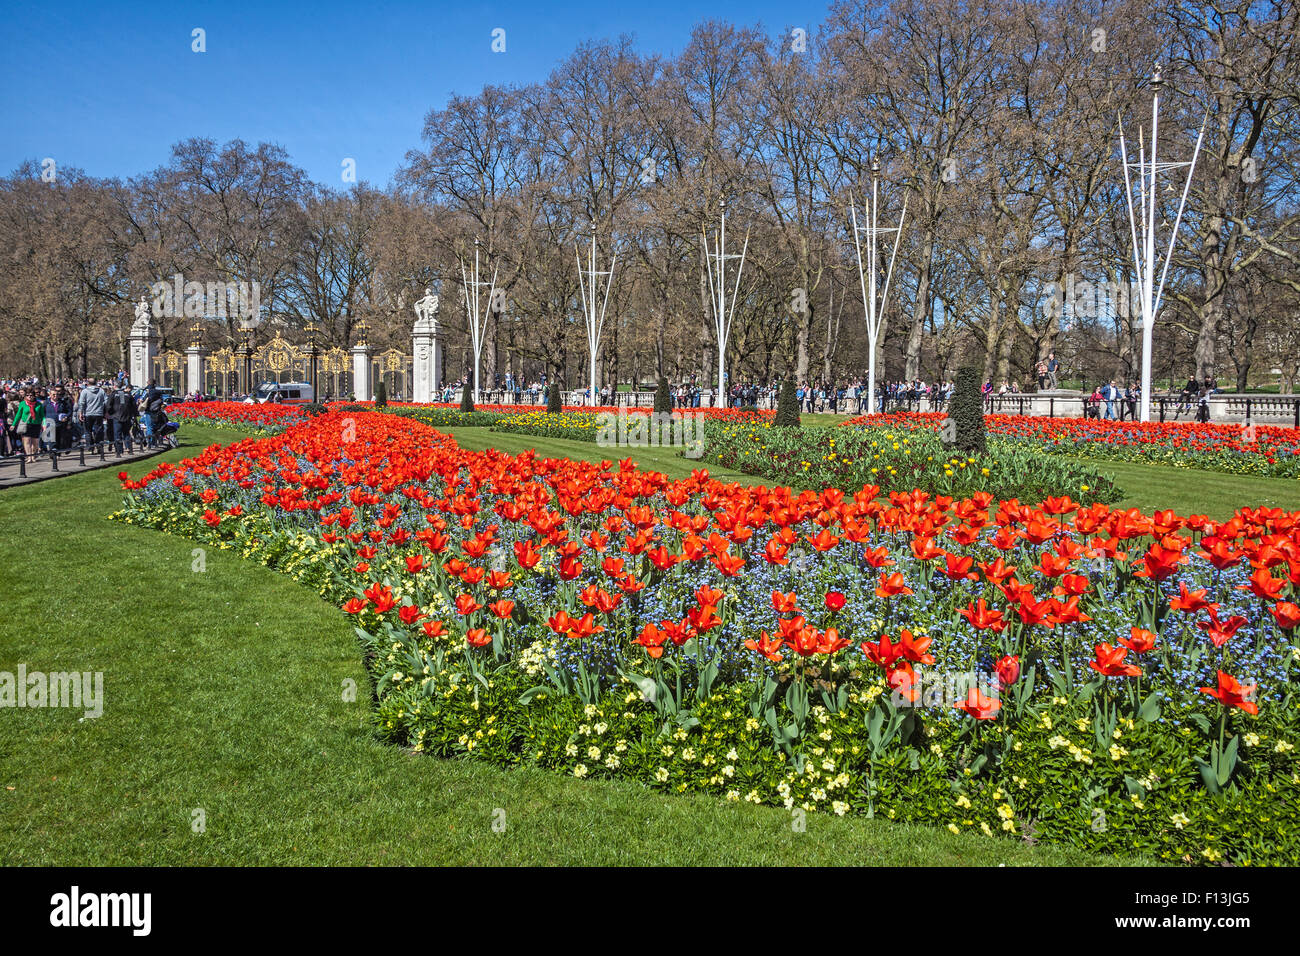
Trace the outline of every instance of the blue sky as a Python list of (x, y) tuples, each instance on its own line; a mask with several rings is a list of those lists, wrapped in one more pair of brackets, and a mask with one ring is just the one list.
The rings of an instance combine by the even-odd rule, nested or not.
[[(166, 163), (172, 143), (194, 136), (278, 143), (316, 181), (341, 188), (343, 159), (355, 159), (358, 179), (386, 186), (408, 149), (419, 146), (424, 116), (454, 93), (472, 93), (489, 83), (523, 83), (541, 80), (582, 41), (632, 35), (638, 50), (670, 54), (684, 47), (693, 24), (709, 18), (763, 26), (770, 33), (799, 25), (812, 32), (826, 17), (829, 0), (684, 0), (546, 3), (347, 2), (83, 3), (0, 1), (0, 172), (7, 175), (25, 160), (51, 159), (96, 176), (128, 177)], [(492, 52), (492, 30), (505, 29), (505, 53)], [(206, 53), (192, 51), (194, 28), (205, 30)]]

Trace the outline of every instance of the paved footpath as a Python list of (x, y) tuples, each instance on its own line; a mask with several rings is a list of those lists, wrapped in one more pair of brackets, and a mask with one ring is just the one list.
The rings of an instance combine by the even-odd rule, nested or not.
[(163, 447), (147, 449), (136, 446), (134, 451), (123, 450), (120, 456), (112, 445), (104, 445), (102, 460), (99, 452), (92, 448), (85, 451), (83, 464), (80, 449), (74, 448), (59, 455), (56, 470), (49, 454), (39, 455), (35, 463), (27, 463), (25, 477), (17, 456), (0, 458), (0, 489), (8, 488), (97, 469), (123, 465), (156, 455), (168, 449)]

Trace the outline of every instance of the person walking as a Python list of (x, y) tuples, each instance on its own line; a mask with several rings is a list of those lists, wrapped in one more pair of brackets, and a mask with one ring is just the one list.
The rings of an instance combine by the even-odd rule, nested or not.
[(108, 401), (108, 395), (98, 382), (91, 381), (81, 392), (78, 398), (76, 412), (78, 419), (84, 423), (86, 443), (99, 445), (104, 439), (104, 424)]
[(114, 444), (120, 449), (124, 442), (128, 449), (133, 449), (132, 430), (138, 411), (136, 401), (129, 386), (123, 383), (115, 391), (110, 401), (109, 414), (112, 424)]
[(1054, 352), (1049, 352), (1046, 368), (1051, 389), (1058, 389), (1058, 374), (1060, 366), (1054, 355)]
[[(153, 434), (153, 424), (154, 420), (152, 410), (154, 404), (161, 401), (162, 397), (154, 379), (149, 379), (145, 391), (138, 404), (138, 409), (147, 446), (152, 447), (154, 443)], [(450, 398), (444, 398), (444, 401), (450, 401)]]
[(1094, 390), (1085, 401), (1085, 418), (1099, 419), (1102, 400), (1101, 388), (1098, 386), (1094, 386)]
[(1210, 420), (1209, 409), (1209, 398), (1213, 393), (1213, 388), (1211, 383), (1207, 380), (1205, 387), (1200, 390), (1197, 401), (1197, 406), (1196, 421), (1199, 423), (1208, 423)]
[(1140, 384), (1136, 382), (1131, 382), (1125, 394), (1125, 401), (1127, 406), (1129, 421), (1136, 421), (1136, 418), (1141, 392)]
[(65, 387), (60, 386), (52, 392), (51, 397), (47, 404), (47, 418), (51, 418), (55, 424), (55, 446), (58, 451), (70, 449), (72, 440), (72, 429), (73, 403)]
[(34, 463), (39, 449), (40, 434), (45, 420), (45, 405), (38, 399), (35, 387), (19, 391), (16, 413), (11, 422), (11, 427), (21, 440), (27, 463)]
[(18, 408), (18, 396), (16, 391), (6, 389), (0, 407), (3, 417), (0, 423), (3, 433), (3, 449), (5, 456), (23, 454), (21, 440), (14, 430), (11, 424)]

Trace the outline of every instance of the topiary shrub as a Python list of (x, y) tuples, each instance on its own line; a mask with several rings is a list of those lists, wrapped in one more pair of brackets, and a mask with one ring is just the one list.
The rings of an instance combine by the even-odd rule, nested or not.
[(302, 406), (302, 413), (312, 417), (326, 414), (328, 410), (325, 404), (313, 402)]
[(956, 449), (968, 455), (986, 452), (986, 434), (984, 420), (980, 370), (973, 366), (963, 366), (957, 370), (955, 378), (955, 392), (950, 407), (949, 418), (944, 422), (943, 438)]
[(655, 393), (653, 409), (656, 412), (663, 412), (667, 413), (672, 411), (672, 400), (668, 382), (666, 378), (659, 377)]
[(552, 383), (548, 389), (548, 395), (546, 409), (546, 414), (560, 414), (562, 411), (562, 406), (560, 394), (560, 387), (558, 383)]
[(375, 396), (374, 407), (379, 408), (387, 407), (388, 401), (387, 391), (385, 382), (381, 379), (377, 384), (375, 392)]
[(470, 383), (466, 378), (463, 388), (460, 405), (461, 412), (471, 413), (475, 411)]
[(801, 420), (795, 385), (793, 379), (788, 378), (782, 382), (779, 392), (776, 413), (773, 423), (775, 426), (801, 428)]

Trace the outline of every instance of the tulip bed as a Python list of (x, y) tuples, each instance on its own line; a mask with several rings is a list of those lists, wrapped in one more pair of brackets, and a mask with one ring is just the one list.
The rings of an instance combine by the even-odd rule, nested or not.
[(958, 500), (921, 493), (807, 492), (723, 485), (701, 471), (679, 482), (635, 468), (461, 450), (449, 436), (390, 415), (358, 412), (320, 416), (273, 437), (246, 439), (130, 480), (120, 519), (232, 549), (293, 576), (353, 616), (373, 681), (377, 727), (385, 738), (435, 755), (537, 765), (580, 777), (627, 777), (666, 792), (701, 792), (806, 811), (867, 814), (1001, 836), (1193, 863), (1300, 863), (1300, 781), (1293, 748), (1300, 729), (1295, 629), (1300, 623), (1300, 513), (1246, 509), (1224, 524), (1054, 498), (1032, 507), (976, 493)]
[[(648, 416), (653, 409), (644, 407), (576, 407), (566, 407), (561, 413), (549, 413), (540, 409), (521, 410), (518, 406), (479, 406), (492, 410), (487, 414), (476, 411), (474, 421), (450, 419), (447, 413), (437, 406), (404, 406), (389, 410), (396, 414), (414, 418), (434, 427), (448, 427), (460, 424), (487, 425), (497, 432), (597, 443), (602, 435), (602, 428), (608, 429), (610, 415)], [(680, 414), (699, 417), (706, 422), (770, 422), (774, 416), (773, 411), (743, 411), (736, 409), (681, 409)]]
[(704, 459), (710, 463), (797, 487), (838, 488), (851, 492), (865, 484), (875, 484), (888, 491), (922, 489), (938, 494), (962, 496), (985, 490), (998, 498), (1035, 500), (1067, 494), (1085, 503), (1118, 501), (1123, 493), (1111, 478), (1094, 468), (1068, 459), (1039, 455), (1025, 445), (991, 439), (988, 453), (978, 458), (957, 454), (941, 441), (937, 428), (906, 421), (902, 428), (882, 417), (850, 429), (839, 426), (807, 426), (795, 429), (782, 428), (765, 421), (706, 421)]
[(294, 405), (245, 403), (239, 402), (216, 401), (212, 402), (188, 402), (167, 406), (166, 413), (170, 418), (183, 422), (193, 422), (219, 428), (231, 429), (268, 435), (277, 434), (289, 426), (303, 422), (308, 417), (301, 406)]
[[(1000, 441), (1047, 453), (1079, 458), (1161, 464), (1235, 474), (1300, 479), (1300, 429), (1259, 425), (1249, 432), (1242, 425), (1183, 422), (1145, 423), (1090, 419), (1052, 418), (995, 414), (985, 416), (986, 430)], [(894, 413), (859, 417), (843, 423), (850, 428), (877, 428), (883, 425), (907, 432), (938, 432), (945, 417), (945, 413)]]

